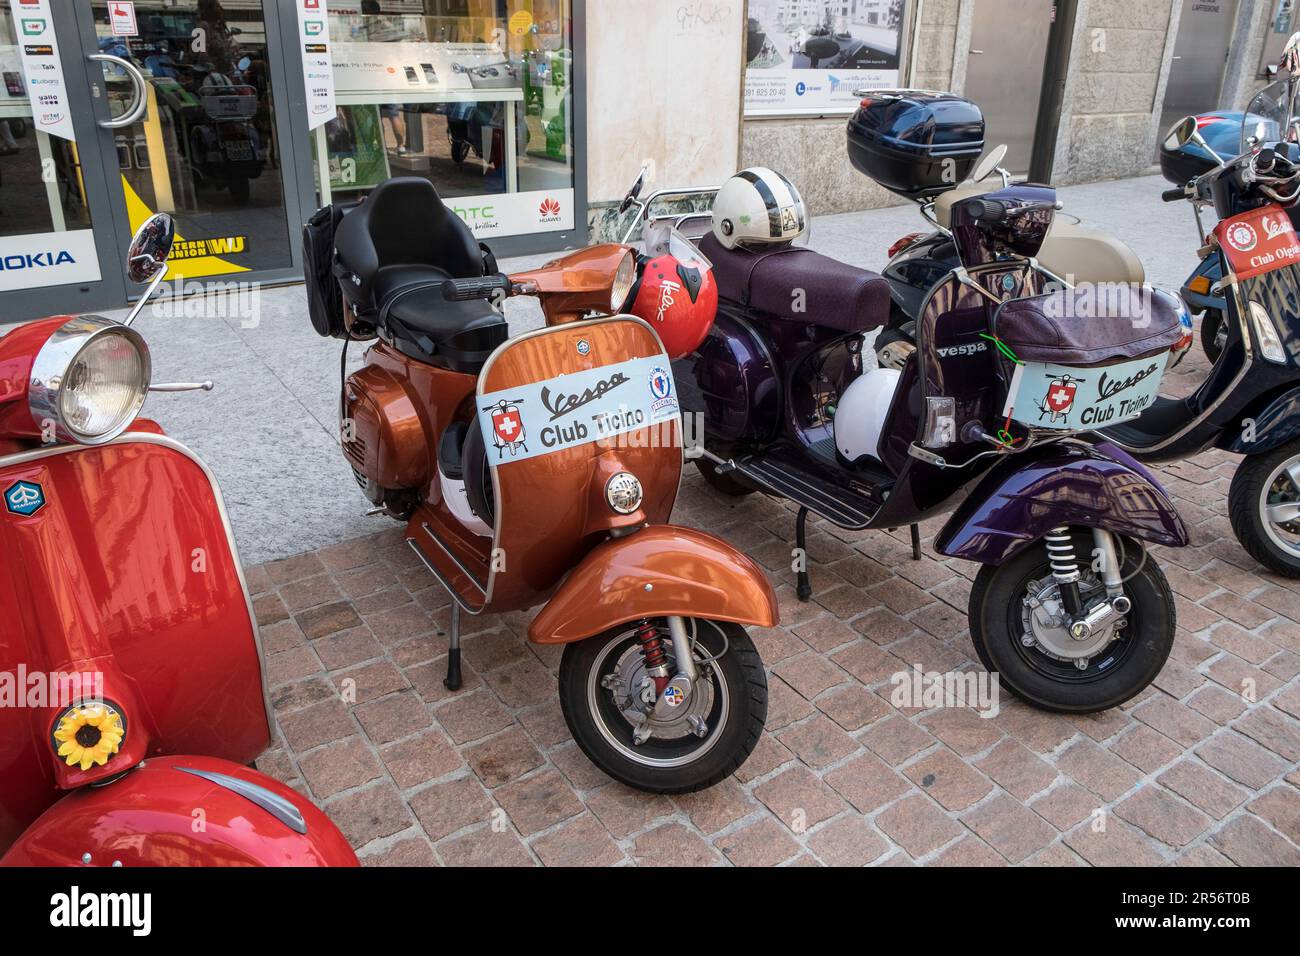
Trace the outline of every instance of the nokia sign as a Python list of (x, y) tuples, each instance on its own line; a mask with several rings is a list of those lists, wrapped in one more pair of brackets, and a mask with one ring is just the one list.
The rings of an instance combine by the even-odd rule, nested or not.
[(68, 264), (75, 264), (76, 260), (71, 253), (65, 250), (30, 253), (11, 254), (0, 257), (0, 270), (7, 271), (12, 271), (24, 269), (43, 268)]

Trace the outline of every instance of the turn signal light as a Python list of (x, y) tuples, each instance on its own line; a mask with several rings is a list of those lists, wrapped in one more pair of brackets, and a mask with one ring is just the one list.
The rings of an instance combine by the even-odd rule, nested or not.
[(1204, 276), (1195, 276), (1187, 285), (1188, 290), (1194, 293), (1201, 294), (1206, 294), (1210, 292), (1211, 283), (1208, 277)]

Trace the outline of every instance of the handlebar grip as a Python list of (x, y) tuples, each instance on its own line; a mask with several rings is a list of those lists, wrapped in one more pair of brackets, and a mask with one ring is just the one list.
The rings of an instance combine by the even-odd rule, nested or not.
[(1161, 197), (1164, 202), (1172, 202), (1179, 201), (1186, 198), (1186, 194), (1183, 188), (1172, 188), (1162, 192)]
[(1003, 219), (1006, 215), (1007, 210), (1005, 204), (999, 201), (979, 198), (975, 198), (967, 201), (971, 217), (976, 221), (997, 221)]
[(504, 275), (490, 275), (492, 276), (448, 279), (442, 285), (442, 296), (448, 301), (469, 301), (492, 298), (497, 292), (510, 293), (512, 286), (509, 277)]

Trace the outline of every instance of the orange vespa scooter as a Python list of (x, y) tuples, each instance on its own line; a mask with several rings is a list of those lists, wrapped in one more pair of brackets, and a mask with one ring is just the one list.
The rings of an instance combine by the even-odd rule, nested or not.
[[(565, 645), (557, 679), (564, 717), (579, 747), (608, 775), (640, 790), (665, 793), (687, 792), (714, 785), (741, 765), (759, 739), (767, 711), (765, 670), (744, 626), (771, 627), (777, 622), (775, 595), (763, 572), (748, 558), (713, 536), (668, 524), (683, 464), (680, 417), (667, 354), (652, 327), (636, 316), (611, 315), (627, 298), (635, 279), (634, 252), (627, 246), (594, 246), (529, 273), (507, 278), (425, 179), (387, 180), (339, 221), (332, 242), (346, 306), (342, 338), (377, 337), (362, 368), (343, 385), (342, 448), (367, 496), (382, 511), (406, 523), (406, 542), (453, 598), (447, 687), (460, 688), (459, 615), (508, 612), (546, 604), (529, 627), (531, 642)], [(551, 327), (509, 339), (505, 318), (486, 301), (510, 295), (537, 295)]]

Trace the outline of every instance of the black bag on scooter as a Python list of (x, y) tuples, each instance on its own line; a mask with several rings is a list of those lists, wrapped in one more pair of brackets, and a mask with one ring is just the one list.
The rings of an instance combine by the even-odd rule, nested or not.
[(321, 208), (304, 225), (302, 242), (304, 269), (309, 315), (314, 329), (323, 337), (346, 338), (344, 305), (339, 282), (334, 270), (335, 249), (334, 244), (335, 231), (345, 212), (344, 207), (336, 203)]

